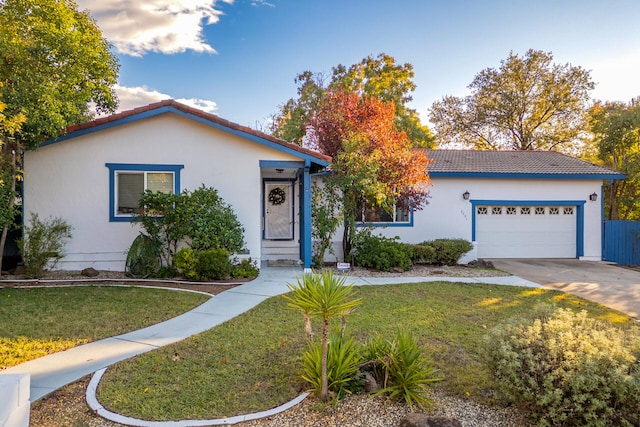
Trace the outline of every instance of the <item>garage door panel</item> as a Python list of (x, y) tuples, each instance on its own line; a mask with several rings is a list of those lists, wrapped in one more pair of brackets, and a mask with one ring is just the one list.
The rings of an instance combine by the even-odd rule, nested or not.
[(476, 241), (478, 248), (478, 257), (483, 258), (574, 258), (576, 254), (576, 219), (574, 207), (541, 206), (515, 207), (486, 206), (486, 210), (476, 206)]

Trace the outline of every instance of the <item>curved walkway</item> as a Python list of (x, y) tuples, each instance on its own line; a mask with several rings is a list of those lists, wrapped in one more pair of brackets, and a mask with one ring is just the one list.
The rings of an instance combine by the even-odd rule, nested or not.
[[(288, 292), (287, 283), (294, 283), (302, 273), (301, 269), (262, 266), (259, 277), (254, 280), (220, 293), (194, 309), (179, 316), (149, 327), (122, 335), (90, 343), (24, 363), (2, 371), (1, 374), (14, 374), (27, 373), (31, 376), (30, 401), (35, 401), (60, 388), (85, 376), (105, 368), (117, 362), (134, 356), (181, 340), (212, 328), (252, 308), (268, 298)], [(349, 276), (346, 283), (356, 285), (381, 285), (399, 283), (414, 283), (428, 281), (444, 281), (474, 283), (483, 283), (538, 287), (536, 283), (512, 276), (470, 278), (456, 277), (411, 277), (389, 278), (365, 278)], [(153, 425), (147, 422), (138, 425)]]

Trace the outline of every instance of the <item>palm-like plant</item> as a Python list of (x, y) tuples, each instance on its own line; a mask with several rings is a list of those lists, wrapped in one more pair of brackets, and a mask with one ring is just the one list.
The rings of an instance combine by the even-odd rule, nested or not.
[(327, 362), (328, 346), (328, 339), (331, 317), (346, 315), (362, 303), (361, 299), (353, 299), (353, 285), (345, 285), (346, 278), (333, 275), (333, 271), (327, 270), (320, 274), (308, 273), (297, 279), (296, 285), (288, 284), (291, 293), (285, 296), (290, 308), (301, 311), (305, 318), (305, 328), (308, 339), (312, 338), (311, 317), (318, 317), (322, 319), (321, 345), (322, 351), (321, 384), (320, 397), (325, 400), (328, 395)]

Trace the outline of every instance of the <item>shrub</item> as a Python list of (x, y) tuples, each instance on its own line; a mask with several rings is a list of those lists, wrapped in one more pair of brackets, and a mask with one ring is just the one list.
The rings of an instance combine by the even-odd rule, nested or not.
[(18, 246), (24, 262), (26, 275), (31, 278), (39, 278), (43, 276), (46, 268), (54, 268), (58, 261), (64, 257), (63, 249), (67, 242), (72, 236), (72, 228), (66, 221), (59, 217), (49, 218), (41, 221), (36, 213), (31, 213), (30, 222), (30, 226), (24, 225), (24, 232), (25, 236), (17, 241)]
[(187, 225), (187, 236), (191, 238), (191, 246), (197, 250), (205, 250), (219, 248), (225, 248), (229, 253), (240, 252), (244, 247), (244, 230), (231, 206), (226, 203), (218, 194), (217, 190), (203, 185), (188, 195), (191, 218)]
[(221, 248), (198, 251), (189, 248), (182, 248), (176, 254), (174, 258), (174, 262), (178, 272), (186, 278), (194, 280), (220, 280), (229, 277), (232, 269), (232, 265), (229, 259), (229, 254), (226, 249)]
[(497, 381), (499, 388), (507, 399), (524, 406), (540, 425), (630, 426), (637, 422), (637, 415), (640, 411), (640, 363), (637, 358), (640, 353), (640, 340), (636, 331), (623, 330), (587, 317), (586, 311), (575, 313), (568, 309), (559, 309), (551, 314), (541, 314), (531, 321), (513, 321), (495, 328), (486, 339), (486, 355), (488, 364)]
[(258, 276), (259, 272), (256, 262), (251, 260), (251, 258), (246, 259), (242, 259), (240, 262), (233, 265), (231, 273), (231, 277), (236, 279), (249, 278), (253, 278)]
[(196, 271), (197, 257), (195, 251), (190, 248), (181, 248), (175, 255), (173, 260), (175, 266), (180, 274), (187, 279), (196, 280), (198, 275)]
[(166, 267), (172, 267), (177, 250), (181, 242), (189, 241), (192, 248), (197, 251), (201, 251), (222, 248), (231, 253), (240, 251), (244, 245), (243, 235), (244, 231), (233, 210), (218, 194), (214, 188), (208, 188), (203, 185), (191, 193), (186, 190), (179, 194), (171, 194), (147, 191), (143, 194), (140, 200), (140, 214), (134, 216), (135, 220), (140, 222), (155, 245), (161, 249), (161, 255)]
[(459, 260), (463, 255), (471, 250), (473, 246), (470, 242), (463, 239), (437, 239), (432, 241), (424, 242), (423, 245), (429, 246), (433, 247), (435, 252), (433, 258), (433, 263), (439, 265), (447, 265), (452, 266), (457, 264)]
[(425, 244), (418, 244), (413, 246), (413, 251), (412, 260), (413, 264), (432, 264), (434, 261), (435, 251), (435, 247)]
[(422, 353), (417, 342), (411, 333), (400, 331), (393, 341), (383, 341), (376, 339), (370, 341), (368, 348), (368, 357), (372, 358), (371, 370), (377, 381), (384, 387), (373, 394), (384, 394), (395, 400), (403, 400), (410, 406), (416, 405), (424, 409), (430, 402), (428, 395), (428, 384), (443, 380), (439, 372)]
[(412, 265), (411, 261), (413, 252), (413, 248), (409, 245), (404, 244), (400, 242), (398, 237), (390, 238), (379, 236), (373, 236), (369, 230), (365, 229), (357, 234), (354, 242), (356, 263), (363, 267), (374, 268), (383, 271), (388, 271), (394, 268), (400, 268), (405, 271), (410, 269)]
[[(332, 331), (329, 335), (327, 358), (328, 390), (336, 394), (338, 399), (363, 389), (364, 381), (359, 369), (361, 358), (360, 346), (355, 341), (353, 337), (342, 337), (339, 331)], [(322, 346), (320, 340), (309, 341), (308, 349), (303, 354), (303, 373), (302, 378), (311, 385), (310, 391), (319, 394), (321, 390), (322, 368)]]
[(145, 278), (157, 274), (162, 266), (161, 254), (162, 250), (159, 246), (159, 242), (146, 235), (141, 233), (133, 242), (128, 251), (125, 266), (125, 275), (136, 278)]

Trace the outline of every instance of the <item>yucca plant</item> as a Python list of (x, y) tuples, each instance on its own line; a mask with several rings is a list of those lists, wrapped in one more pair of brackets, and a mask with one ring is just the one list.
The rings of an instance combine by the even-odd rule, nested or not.
[(321, 384), (320, 395), (321, 399), (326, 400), (328, 396), (327, 353), (330, 320), (336, 316), (342, 316), (351, 312), (354, 308), (362, 303), (361, 299), (353, 299), (354, 289), (352, 285), (345, 285), (346, 277), (334, 276), (332, 271), (326, 270), (320, 274), (310, 273), (304, 274), (302, 278), (297, 278), (296, 285), (288, 284), (291, 294), (284, 296), (290, 308), (301, 311), (305, 317), (305, 328), (307, 332), (307, 337), (312, 337), (311, 322), (312, 317), (322, 318), (321, 345)]
[[(342, 398), (345, 394), (349, 394), (362, 388), (362, 382), (359, 368), (362, 357), (359, 344), (351, 337), (345, 337), (337, 331), (332, 331), (329, 335), (327, 361), (327, 373), (328, 389), (336, 394), (337, 398)], [(303, 355), (303, 365), (304, 371), (302, 378), (311, 385), (311, 390), (318, 392), (321, 388), (322, 368), (322, 348), (321, 343), (317, 342), (309, 342), (308, 348)]]
[[(396, 400), (404, 400), (411, 408), (414, 404), (423, 409), (430, 403), (427, 393), (429, 384), (443, 379), (439, 372), (428, 360), (421, 351), (416, 340), (410, 332), (399, 332), (395, 340), (389, 344), (387, 354), (378, 358), (384, 369), (384, 379), (383, 388), (373, 394), (385, 394)], [(378, 347), (383, 350), (384, 346)]]

